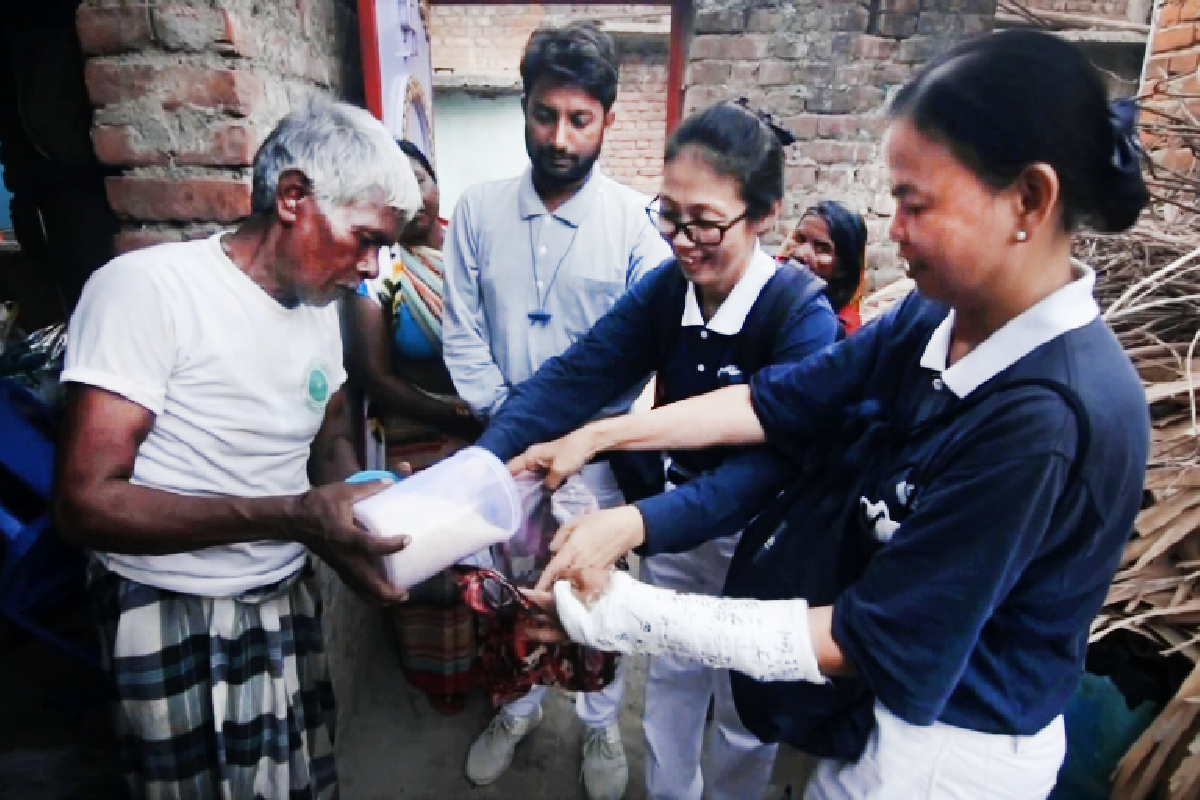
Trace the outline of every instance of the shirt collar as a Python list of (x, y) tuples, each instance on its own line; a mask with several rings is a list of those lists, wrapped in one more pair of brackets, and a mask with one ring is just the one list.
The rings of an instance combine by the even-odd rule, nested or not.
[[(594, 167), (578, 191), (557, 209), (551, 215), (572, 227), (578, 227), (592, 207), (596, 196), (601, 192), (600, 181), (595, 179), (598, 171)], [(520, 183), (518, 193), (518, 212), (521, 219), (526, 220), (542, 215), (550, 214), (533, 186), (531, 168), (527, 168)]]
[(779, 265), (756, 244), (756, 248), (744, 273), (706, 325), (699, 307), (694, 284), (689, 282), (681, 324), (684, 327), (701, 326), (719, 334), (727, 336), (737, 335), (741, 330), (747, 317), (763, 288), (775, 273)]
[(940, 373), (944, 384), (959, 398), (965, 397), (980, 386), (1037, 348), (1070, 331), (1086, 326), (1098, 316), (1099, 308), (1093, 296), (1095, 273), (1089, 266), (1081, 265), (1077, 278), (1012, 319), (952, 366), (946, 367), (955, 319), (953, 308), (932, 335), (921, 358), (920, 366)]

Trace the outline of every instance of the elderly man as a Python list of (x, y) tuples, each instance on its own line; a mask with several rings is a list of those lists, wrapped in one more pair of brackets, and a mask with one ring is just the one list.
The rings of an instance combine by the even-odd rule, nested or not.
[(101, 629), (104, 660), (118, 690), (115, 714), (124, 770), (134, 796), (156, 798), (329, 798), (337, 793), (331, 741), (333, 701), (320, 630), (321, 607), (309, 558), (315, 552), (353, 588), (382, 603), (404, 599), (379, 573), (373, 557), (400, 549), (404, 542), (374, 538), (354, 524), (351, 505), (385, 484), (348, 485), (340, 481), (357, 468), (341, 386), (345, 378), (337, 314), (332, 300), (377, 272), (376, 255), (420, 204), (419, 191), (406, 159), (381, 123), (359, 108), (315, 101), (281, 121), (262, 146), (254, 161), (252, 216), (235, 230), (192, 242), (161, 245), (117, 257), (91, 277), (70, 323), (64, 382), (68, 383), (68, 405), (56, 503), (60, 532), (95, 555), (90, 585)]

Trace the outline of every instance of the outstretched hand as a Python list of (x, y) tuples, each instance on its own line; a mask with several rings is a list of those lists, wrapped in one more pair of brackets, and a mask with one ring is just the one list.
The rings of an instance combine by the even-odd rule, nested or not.
[(578, 574), (584, 574), (591, 570), (609, 570), (620, 558), (645, 541), (645, 523), (636, 506), (627, 505), (583, 515), (569, 520), (560, 527), (549, 548), (555, 554), (545, 569), (535, 588), (547, 592), (558, 579), (571, 579)]
[(552, 491), (558, 489), (567, 478), (577, 473), (589, 462), (596, 452), (594, 442), (586, 427), (557, 440), (532, 446), (524, 453), (512, 459), (508, 464), (510, 473), (516, 476), (528, 471), (544, 475), (545, 486)]

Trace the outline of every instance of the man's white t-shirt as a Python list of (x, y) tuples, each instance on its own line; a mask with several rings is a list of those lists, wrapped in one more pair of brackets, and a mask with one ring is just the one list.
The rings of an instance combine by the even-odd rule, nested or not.
[[(157, 246), (124, 254), (98, 270), (87, 283), (68, 329), (68, 344), (62, 380), (91, 385), (119, 394), (156, 414), (153, 427), (137, 453), (132, 483), (184, 495), (255, 497), (301, 494), (310, 488), (306, 468), (312, 442), (322, 422), (328, 398), (345, 382), (339, 324), (335, 306), (284, 308), (224, 255), (219, 234), (206, 240)], [(304, 546), (293, 542), (254, 542), (168, 555), (95, 554), (110, 569), (130, 579), (168, 590), (208, 596), (229, 596), (281, 580), (301, 568), (307, 556)]]

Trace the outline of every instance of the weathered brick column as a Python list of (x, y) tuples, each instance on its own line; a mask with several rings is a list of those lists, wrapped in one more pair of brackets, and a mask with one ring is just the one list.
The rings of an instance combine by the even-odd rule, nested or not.
[(91, 136), (100, 162), (123, 168), (123, 173), (107, 180), (108, 201), (123, 223), (115, 245), (118, 252), (154, 243), (202, 236), (247, 215), (250, 207), (250, 165), (259, 143), (277, 120), (306, 95), (318, 91), (355, 99), (362, 97), (354, 0), (282, 0), (270, 3), (235, 0), (176, 2), (124, 2), (120, 0), (84, 0), (76, 15), (77, 30), (86, 56), (85, 79), (96, 112)]
[(685, 113), (725, 98), (747, 97), (755, 108), (768, 110), (800, 139), (788, 149), (787, 193), (783, 216), (774, 237), (777, 242), (792, 229), (803, 210), (818, 199), (839, 199), (866, 216), (871, 235), (868, 259), (873, 286), (889, 282), (899, 275), (893, 248), (886, 243), (886, 229), (893, 205), (886, 191), (878, 152), (884, 121), (880, 112), (889, 94), (934, 54), (967, 36), (991, 29), (996, 0), (879, 0), (873, 3), (805, 0), (742, 0), (698, 0), (686, 82)]
[(1200, 111), (1200, 82), (1197, 71), (1200, 66), (1200, 0), (1164, 0), (1157, 6), (1143, 74), (1141, 95), (1143, 108), (1142, 122), (1147, 128), (1142, 136), (1156, 167), (1184, 175), (1196, 175), (1197, 155), (1177, 136), (1171, 132), (1171, 127), (1183, 124), (1194, 126)]

